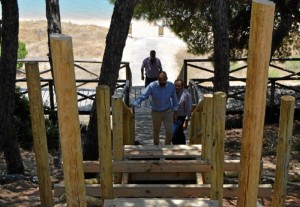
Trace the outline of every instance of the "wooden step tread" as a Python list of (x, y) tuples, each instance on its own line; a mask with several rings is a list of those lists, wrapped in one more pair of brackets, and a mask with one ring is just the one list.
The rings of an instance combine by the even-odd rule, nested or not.
[[(204, 160), (125, 160), (123, 161), (114, 161), (112, 164), (113, 172), (126, 172), (130, 173), (137, 172), (143, 172), (147, 173), (154, 172), (211, 172), (211, 165), (208, 161)], [(84, 172), (94, 172), (96, 173), (100, 171), (100, 165), (98, 161), (83, 161)], [(238, 171), (239, 164), (239, 160), (226, 160), (224, 163), (224, 171)]]
[(155, 206), (160, 207), (208, 207), (217, 207), (218, 205), (218, 201), (214, 200), (204, 199), (199, 198), (175, 199), (159, 199), (155, 198), (151, 199), (147, 198), (134, 198), (136, 199), (128, 198), (115, 198), (117, 199), (113, 199), (105, 200), (104, 203), (103, 207), (113, 207), (111, 206), (118, 207), (151, 207)]
[(201, 155), (201, 149), (202, 149), (201, 145), (125, 145), (124, 148), (124, 157), (127, 159), (148, 158), (148, 159), (155, 158), (199, 158)]
[[(161, 198), (192, 198), (190, 197), (199, 198), (210, 197), (210, 184), (185, 184), (187, 185), (179, 184), (113, 184), (113, 195), (117, 197), (134, 198), (154, 198), (152, 197)], [(237, 197), (238, 185), (236, 184), (223, 184), (223, 197)], [(86, 194), (90, 196), (96, 196), (100, 197), (102, 190), (100, 184), (94, 184), (90, 185), (86, 185)], [(258, 197), (270, 197), (272, 192), (272, 184), (260, 184), (258, 191)], [(62, 184), (55, 184), (54, 187), (55, 196), (58, 197), (62, 195), (65, 191), (65, 186)]]

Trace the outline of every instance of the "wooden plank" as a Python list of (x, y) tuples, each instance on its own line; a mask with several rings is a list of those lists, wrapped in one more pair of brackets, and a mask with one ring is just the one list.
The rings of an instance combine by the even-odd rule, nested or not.
[(213, 96), (213, 123), (212, 128), (213, 134), (211, 146), (211, 161), (212, 166), (211, 177), (211, 191), (210, 198), (219, 201), (219, 206), (223, 206), (222, 201), (223, 203), (223, 183), (224, 161), (224, 150), (225, 128), (226, 102), (226, 93), (222, 92), (215, 92)]
[(260, 163), (262, 147), (263, 131), (265, 115), (266, 97), (268, 78), (268, 72), (271, 50), (275, 5), (273, 2), (265, 0), (253, 0), (252, 3), (250, 28), (248, 56), (247, 63), (248, 63), (245, 100), (243, 122), (243, 130), (241, 152), (241, 167), (239, 179), (239, 193), (237, 206), (242, 207), (248, 207), (256, 206), (257, 194), (260, 171)]
[[(202, 121), (203, 119), (202, 126), (203, 130), (202, 147), (203, 147), (202, 154), (201, 158), (204, 160), (211, 160), (212, 154), (211, 156), (212, 150), (211, 152), (212, 147), (213, 137), (213, 128), (212, 130), (213, 124), (213, 95), (211, 94), (204, 94), (203, 104)], [(202, 182), (206, 184), (210, 183), (210, 173), (203, 173), (202, 176)]]
[(153, 160), (146, 161), (142, 160), (130, 160), (128, 161), (114, 161), (113, 166), (114, 172), (148, 172), (146, 173), (155, 172), (193, 172), (197, 171), (202, 172), (208, 172), (212, 169), (210, 165), (207, 161), (197, 160)]
[(47, 207), (52, 207), (53, 205), (52, 192), (50, 172), (48, 151), (47, 142), (45, 123), (43, 103), (42, 98), (41, 91), (41, 87), (38, 63), (36, 62), (32, 62), (30, 63), (26, 63), (25, 66), (27, 81), (29, 99), (30, 113), (32, 128), (32, 132), (34, 144), (34, 149), (36, 161), (36, 168), (38, 179), (39, 191), (40, 195), (41, 205)]
[(56, 93), (58, 113), (60, 140), (62, 152), (64, 178), (66, 185), (66, 199), (69, 207), (76, 206), (86, 206), (83, 169), (82, 164), (82, 150), (79, 117), (76, 88), (75, 79), (74, 63), (72, 43), (71, 37), (59, 34), (51, 34), (50, 37), (51, 52), (54, 71), (54, 78)]
[[(208, 161), (198, 160), (154, 160), (156, 161), (150, 160), (126, 160), (122, 161), (113, 162), (112, 167), (112, 172), (211, 172), (211, 166)], [(84, 172), (89, 172), (98, 173), (100, 168), (99, 161), (83, 161)], [(224, 163), (224, 171), (231, 171), (235, 172), (239, 170), (240, 160), (225, 160)]]
[(170, 158), (199, 158), (201, 154), (201, 145), (168, 145), (170, 146), (164, 145), (125, 145), (124, 148), (124, 157), (128, 159), (146, 158), (150, 159), (157, 158), (163, 158), (161, 157)]
[(130, 173), (130, 182), (132, 183), (144, 181), (176, 181), (194, 181), (196, 180), (196, 176), (195, 173), (187, 172), (164, 172), (162, 173), (156, 172), (154, 173)]
[(118, 207), (151, 207), (155, 206), (162, 207), (217, 207), (219, 202), (211, 200), (207, 199), (192, 198), (180, 199), (170, 199), (172, 198), (166, 199), (161, 199), (155, 198), (151, 199), (147, 198), (134, 198), (136, 199), (128, 198), (115, 198), (117, 199), (109, 200), (105, 200), (104, 202), (104, 206), (102, 207), (113, 207), (111, 206)]
[[(112, 104), (112, 108), (113, 130), (113, 159), (116, 160), (123, 160), (123, 108), (122, 103), (123, 105), (122, 96), (120, 95), (114, 95), (111, 100)], [(114, 183), (121, 183), (122, 181), (122, 174), (120, 173), (115, 173), (114, 176)]]
[(111, 139), (111, 132), (110, 109), (110, 87), (105, 85), (101, 85), (96, 87), (96, 97), (97, 117), (98, 139), (99, 154), (100, 164), (100, 178), (102, 189), (102, 199), (109, 199), (113, 198), (113, 194), (112, 187), (113, 183), (112, 178), (112, 155), (111, 150), (112, 146)]
[(275, 177), (274, 189), (274, 193), (272, 203), (272, 207), (279, 207), (284, 206), (285, 200), (288, 171), (290, 158), (290, 154), (292, 142), (293, 120), (294, 114), (295, 98), (291, 96), (283, 96), (281, 99), (280, 117), (279, 126), (279, 131), (277, 149)]
[[(115, 184), (113, 187), (113, 193), (115, 197), (125, 197), (138, 198), (145, 197), (149, 198), (153, 197), (174, 198), (176, 197), (181, 198), (186, 198), (193, 197), (197, 198), (210, 197), (210, 185), (208, 184), (196, 185), (198, 184), (189, 184), (185, 185), (179, 184)], [(223, 197), (237, 197), (238, 189), (238, 184), (223, 184)], [(272, 193), (272, 184), (260, 184), (258, 190), (258, 197), (271, 197)], [(86, 185), (86, 189), (87, 195), (92, 196), (99, 196), (99, 192), (101, 191), (101, 186), (98, 184), (91, 185)], [(57, 197), (61, 196), (64, 192), (64, 184), (54, 184), (54, 196)]]

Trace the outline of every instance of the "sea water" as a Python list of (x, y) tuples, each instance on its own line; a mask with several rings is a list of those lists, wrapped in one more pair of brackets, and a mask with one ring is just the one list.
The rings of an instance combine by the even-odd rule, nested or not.
[[(112, 14), (113, 8), (114, 5), (108, 0), (59, 0), (61, 19), (62, 21), (71, 19), (76, 20), (93, 20), (106, 19), (110, 19)], [(18, 0), (19, 11), (19, 15), (20, 19), (39, 20), (46, 20), (46, 7), (45, 0)], [(2, 16), (2, 10), (1, 8), (0, 13)]]

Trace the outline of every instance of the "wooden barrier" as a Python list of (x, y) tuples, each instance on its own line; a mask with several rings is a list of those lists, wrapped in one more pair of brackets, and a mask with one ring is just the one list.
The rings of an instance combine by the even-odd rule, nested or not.
[(58, 113), (59, 127), (61, 147), (62, 151), (64, 179), (66, 187), (66, 198), (68, 207), (77, 206), (86, 206), (85, 190), (84, 185), (84, 177), (82, 163), (82, 155), (81, 140), (78, 110), (76, 88), (75, 82), (74, 61), (72, 47), (72, 41), (71, 37), (59, 34), (50, 34), (50, 41), (54, 71), (54, 78), (55, 82)]
[(40, 195), (41, 205), (47, 207), (53, 207), (52, 191), (50, 173), (48, 151), (46, 133), (44, 116), (44, 112), (41, 93), (41, 87), (40, 80), (38, 62), (32, 62), (30, 63), (26, 63), (25, 66), (27, 80), (29, 100), (30, 112), (31, 121), (32, 125), (32, 130), (34, 145), (34, 149), (36, 161), (39, 190)]
[(285, 200), (287, 180), (289, 164), (292, 141), (293, 120), (294, 114), (295, 98), (291, 96), (283, 96), (281, 99), (281, 103), (279, 127), (279, 131), (277, 147), (276, 166), (275, 176), (274, 191), (272, 205), (272, 207), (280, 207), (284, 206)]

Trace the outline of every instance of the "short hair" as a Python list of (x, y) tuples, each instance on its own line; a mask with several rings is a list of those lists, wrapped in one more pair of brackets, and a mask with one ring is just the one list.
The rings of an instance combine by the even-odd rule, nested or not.
[(184, 81), (180, 78), (179, 78), (174, 81), (176, 82), (178, 81), (181, 82), (182, 86), (184, 85)]
[(167, 77), (167, 73), (166, 72), (161, 70), (161, 71), (158, 72), (158, 76), (161, 74), (165, 74)]

